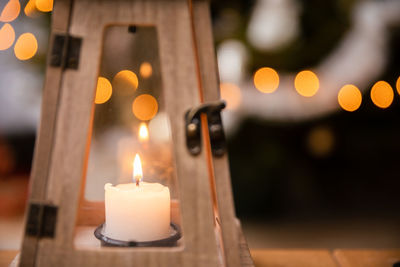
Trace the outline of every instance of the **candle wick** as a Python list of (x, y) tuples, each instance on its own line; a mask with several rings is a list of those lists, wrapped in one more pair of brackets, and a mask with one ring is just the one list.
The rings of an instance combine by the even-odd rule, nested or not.
[(136, 186), (140, 186), (139, 185), (140, 180), (138, 179), (136, 179)]

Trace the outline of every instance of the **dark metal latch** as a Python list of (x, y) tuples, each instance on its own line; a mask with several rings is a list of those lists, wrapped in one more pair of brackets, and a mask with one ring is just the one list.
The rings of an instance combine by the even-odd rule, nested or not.
[(189, 151), (192, 155), (198, 155), (201, 151), (201, 121), (200, 116), (202, 113), (206, 114), (207, 118), (209, 136), (210, 138), (211, 148), (213, 155), (219, 157), (225, 154), (226, 148), (225, 136), (224, 134), (220, 112), (224, 109), (226, 105), (224, 101), (216, 101), (214, 102), (205, 103), (191, 109), (187, 112), (185, 118), (186, 124), (186, 144)]

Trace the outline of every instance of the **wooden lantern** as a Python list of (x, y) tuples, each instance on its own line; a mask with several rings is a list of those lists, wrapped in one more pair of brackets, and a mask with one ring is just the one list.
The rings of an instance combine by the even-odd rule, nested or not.
[[(253, 266), (245, 241), (241, 236), (241, 229), (234, 212), (227, 158), (224, 152), (224, 143), (219, 112), (222, 106), (219, 102), (218, 80), (212, 36), (208, 2), (201, 0), (188, 1), (184, 0), (57, 0), (54, 5), (47, 70), (43, 95), (42, 116), (35, 152), (31, 183), (31, 189), (26, 219), (26, 228), (20, 260), (20, 266), (227, 266)], [(173, 175), (177, 182), (179, 200), (171, 204), (171, 217), (181, 228), (182, 236), (177, 245), (169, 247), (119, 248), (101, 247), (98, 240), (95, 246), (77, 246), (77, 239), (82, 240), (85, 236), (80, 236), (82, 228), (90, 230), (92, 240), (94, 229), (104, 221), (104, 202), (86, 200), (85, 189), (94, 119), (97, 107), (94, 103), (98, 78), (109, 64), (125, 64), (125, 59), (133, 55), (116, 47), (110, 55), (116, 59), (105, 63), (108, 36), (110, 27), (121, 29), (127, 34), (139, 33), (143, 27), (150, 27), (155, 37), (154, 42), (144, 42), (159, 65), (152, 70), (160, 75), (155, 87), (162, 87), (163, 109), (169, 118), (172, 140)], [(124, 34), (117, 43), (124, 43)]]

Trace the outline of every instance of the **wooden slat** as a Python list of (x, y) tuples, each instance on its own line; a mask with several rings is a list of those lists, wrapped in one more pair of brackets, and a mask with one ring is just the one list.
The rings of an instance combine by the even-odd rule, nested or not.
[[(48, 174), (53, 145), (55, 123), (58, 110), (59, 93), (58, 89), (60, 85), (62, 77), (62, 72), (61, 68), (55, 68), (48, 66), (46, 71), (42, 101), (40, 124), (38, 131), (36, 142), (30, 182), (30, 191), (29, 202), (41, 202), (46, 199), (46, 186), (48, 178)], [(52, 26), (49, 40), (53, 40), (55, 34), (60, 33), (66, 33), (68, 30), (68, 20), (70, 8), (70, 0), (57, 0), (54, 6), (52, 21)], [(36, 237), (24, 236), (24, 241), (22, 247), (23, 255), (21, 258), (21, 266), (33, 266), (35, 260), (37, 244), (38, 239)], [(50, 41), (47, 59), (49, 60), (52, 49), (52, 42)], [(30, 209), (26, 209), (25, 220), (27, 219), (27, 213)]]
[(240, 254), (240, 258), (241, 266), (244, 267), (250, 267), (254, 266), (254, 263), (250, 253), (248, 245), (245, 237), (243, 234), (240, 222), (237, 218), (237, 221), (236, 219), (239, 236)]
[[(212, 165), (215, 182), (215, 189), (217, 204), (219, 212), (220, 227), (222, 230), (222, 237), (227, 265), (230, 266), (240, 266), (240, 250), (244, 250), (239, 245), (240, 232), (236, 224), (232, 193), (228, 160), (227, 155), (221, 157), (212, 159)], [(211, 21), (209, 6), (209, 2), (205, 0), (195, 0), (193, 3), (193, 9), (194, 25), (196, 37), (196, 45), (198, 56), (201, 80), (201, 86), (204, 102), (214, 101), (220, 99), (219, 90), (219, 85), (218, 72), (215, 55)]]
[(392, 267), (395, 262), (400, 262), (400, 249), (392, 250), (367, 250), (369, 249), (361, 250), (347, 250), (342, 249), (342, 250), (334, 250), (334, 256), (339, 264), (343, 267)]
[(336, 267), (338, 266), (333, 257), (330, 251), (326, 250), (251, 250), (251, 254), (253, 258), (256, 267), (323, 267)]
[[(186, 0), (166, 1), (134, 1), (78, 0), (74, 4), (70, 34), (83, 39), (79, 70), (66, 70), (63, 79), (55, 135), (54, 151), (50, 166), (49, 179), (47, 190), (47, 200), (59, 206), (56, 239), (40, 239), (37, 266), (129, 266), (220, 266), (220, 257), (215, 237), (211, 198), (207, 174), (207, 166), (204, 156), (194, 157), (190, 156), (185, 146), (184, 125), (183, 115), (188, 108), (199, 104), (198, 88), (192, 39), (188, 4)], [(114, 23), (123, 24), (156, 25), (158, 30), (164, 95), (166, 100), (166, 110), (170, 117), (179, 188), (182, 225), (184, 237), (183, 248), (106, 249), (73, 250), (73, 239), (79, 201), (81, 180), (84, 173), (85, 158), (88, 152), (87, 142), (100, 60), (103, 26)]]

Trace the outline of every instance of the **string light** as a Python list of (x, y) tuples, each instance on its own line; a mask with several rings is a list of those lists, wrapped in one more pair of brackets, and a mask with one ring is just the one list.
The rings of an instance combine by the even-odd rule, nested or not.
[(277, 72), (273, 69), (272, 68), (264, 67), (265, 68), (261, 68), (256, 71), (253, 78), (255, 87), (261, 92), (266, 93), (271, 93), (273, 92), (278, 88), (279, 84), (279, 76)]
[(352, 112), (356, 110), (360, 107), (362, 100), (362, 95), (360, 91), (356, 86), (349, 84), (344, 86), (343, 86), (340, 90), (338, 94), (338, 100), (339, 104), (343, 109), (347, 111)]
[(296, 75), (294, 83), (296, 91), (301, 95), (305, 97), (311, 97), (315, 95), (319, 89), (319, 80), (316, 74), (309, 70), (305, 70), (300, 72)]
[(379, 81), (374, 84), (374, 85), (371, 90), (370, 97), (371, 95), (371, 99), (376, 106), (384, 109), (390, 106), (392, 102), (394, 97), (394, 93), (392, 88), (387, 82), (383, 81)]

